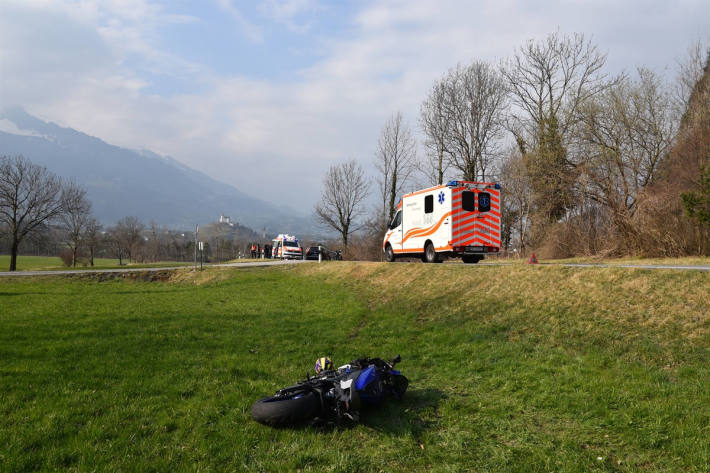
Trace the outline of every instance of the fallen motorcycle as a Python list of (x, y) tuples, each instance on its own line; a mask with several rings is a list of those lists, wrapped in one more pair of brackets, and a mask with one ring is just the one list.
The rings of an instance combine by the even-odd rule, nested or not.
[(360, 408), (365, 405), (378, 405), (387, 397), (402, 398), (408, 386), (408, 379), (398, 371), (393, 368), (402, 359), (398, 354), (391, 362), (376, 358), (360, 358), (336, 369), (326, 369), (292, 386), (281, 389), (272, 396), (256, 401), (252, 407), (252, 416), (256, 421), (271, 425), (286, 425), (306, 422), (339, 424), (345, 421), (358, 421)]

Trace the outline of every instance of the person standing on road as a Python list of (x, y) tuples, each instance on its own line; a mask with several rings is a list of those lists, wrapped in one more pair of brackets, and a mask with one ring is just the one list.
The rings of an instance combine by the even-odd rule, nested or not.
[(252, 242), (251, 249), (251, 258), (254, 259), (255, 259), (256, 255), (256, 245), (253, 243)]

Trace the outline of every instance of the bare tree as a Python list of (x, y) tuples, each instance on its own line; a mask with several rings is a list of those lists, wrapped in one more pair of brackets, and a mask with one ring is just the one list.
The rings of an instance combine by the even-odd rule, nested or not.
[(572, 199), (571, 190), (575, 163), (568, 159), (568, 149), (572, 128), (579, 122), (578, 113), (581, 106), (588, 100), (614, 84), (602, 71), (607, 57), (580, 33), (568, 36), (557, 33), (549, 34), (543, 41), (530, 41), (516, 52), (513, 57), (504, 64), (501, 70), (512, 92), (512, 101), (518, 112), (512, 118), (510, 125), (521, 151), (526, 157), (526, 166), (536, 190), (536, 205), (548, 220), (556, 220), (563, 216)]
[(44, 167), (33, 164), (27, 159), (21, 156), (2, 156), (0, 160), (0, 223), (5, 225), (10, 236), (10, 242), (11, 258), (9, 271), (17, 271), (17, 257), (20, 244), (25, 237), (39, 227), (61, 214), (63, 207), (62, 193), (63, 189), (61, 180)]
[(450, 71), (445, 79), (445, 112), (448, 116), (448, 130), (446, 141), (446, 149), (451, 165), (461, 172), (465, 180), (485, 180), (490, 166), (494, 158), (499, 156), (499, 146), (504, 128), (504, 113), (506, 106), (507, 91), (505, 82), (497, 71), (486, 62), (475, 62), (468, 66), (458, 66)]
[(445, 175), (449, 166), (449, 162), (447, 154), (447, 140), (449, 133), (451, 116), (446, 111), (446, 80), (443, 79), (434, 84), (427, 97), (420, 107), (420, 126), (425, 135), (424, 146), (427, 154), (423, 161), (424, 165), (422, 171), (430, 185), (443, 185)]
[(381, 223), (382, 227), (386, 227), (387, 223), (393, 219), (397, 196), (400, 195), (416, 164), (416, 145), (408, 126), (404, 121), (401, 113), (397, 112), (390, 117), (382, 129), (377, 145), (375, 157), (375, 166), (379, 173), (377, 180), (382, 200), (382, 216)]
[(589, 178), (590, 187), (586, 190), (593, 200), (610, 210), (616, 228), (628, 244), (635, 233), (631, 220), (636, 211), (642, 191), (656, 179), (662, 161), (669, 152), (678, 128), (678, 123), (673, 114), (672, 97), (669, 91), (651, 70), (639, 68), (637, 80), (625, 79), (597, 96), (582, 107), (581, 148), (584, 160), (583, 170)]
[(501, 217), (509, 222), (511, 233), (514, 233), (518, 240), (518, 251), (522, 254), (527, 246), (528, 234), (533, 197), (531, 184), (525, 168), (523, 157), (519, 151), (511, 150), (501, 167), (500, 177), (502, 182), (502, 200), (505, 207)]
[(143, 240), (142, 234), (145, 228), (144, 224), (136, 217), (128, 216), (118, 221), (111, 231), (113, 238), (113, 243), (118, 253), (120, 262), (122, 262), (123, 257), (127, 257), (131, 261), (135, 258), (139, 245)]
[(689, 46), (686, 54), (684, 58), (678, 62), (678, 75), (676, 81), (676, 88), (673, 99), (677, 115), (682, 116), (688, 110), (693, 92), (703, 76), (706, 66), (710, 61), (710, 49), (699, 40)]
[(369, 194), (370, 184), (365, 178), (361, 167), (354, 159), (342, 164), (331, 166), (324, 177), (323, 183), (324, 187), (320, 203), (315, 206), (315, 213), (318, 221), (340, 233), (343, 245), (347, 247), (349, 234), (357, 230), (356, 223), (357, 219), (365, 214), (363, 202)]
[(76, 268), (77, 254), (80, 246), (83, 242), (86, 227), (91, 217), (91, 204), (86, 197), (86, 191), (73, 181), (66, 184), (62, 197), (62, 212), (60, 215), (60, 223), (65, 233), (65, 242), (71, 252), (72, 257), (71, 264)]
[(595, 46), (581, 34), (566, 36), (557, 32), (548, 35), (543, 41), (530, 41), (516, 52), (513, 57), (504, 64), (501, 70), (511, 89), (513, 103), (523, 112), (515, 118), (527, 132), (528, 138), (539, 141), (541, 132), (554, 120), (560, 135), (566, 137), (576, 121), (578, 108), (587, 100), (613, 84), (602, 70), (606, 62), (606, 54), (601, 54)]
[(87, 250), (89, 251), (89, 260), (90, 266), (94, 267), (94, 260), (97, 248), (98, 248), (101, 241), (101, 225), (95, 218), (89, 217), (86, 222), (84, 228), (83, 240)]

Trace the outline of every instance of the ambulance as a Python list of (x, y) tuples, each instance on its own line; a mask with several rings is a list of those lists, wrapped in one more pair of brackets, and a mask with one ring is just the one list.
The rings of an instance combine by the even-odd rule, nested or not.
[(424, 262), (433, 263), (441, 262), (448, 257), (460, 257), (464, 263), (477, 263), (488, 254), (494, 254), (500, 251), (501, 193), (499, 184), (456, 180), (448, 183), (414, 192), (404, 195), (398, 204), (396, 213), (383, 239), (383, 249), (386, 261), (391, 262), (398, 257), (420, 257)]
[(303, 257), (302, 248), (300, 247), (298, 239), (294, 235), (280, 234), (272, 240), (273, 247), (272, 252), (272, 258), (289, 259), (302, 259)]

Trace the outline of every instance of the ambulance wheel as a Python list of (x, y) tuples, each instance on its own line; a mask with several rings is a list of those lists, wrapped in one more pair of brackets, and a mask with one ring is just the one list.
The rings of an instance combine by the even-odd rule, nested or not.
[(425, 262), (430, 263), (437, 263), (442, 262), (438, 254), (437, 254), (433, 245), (431, 242), (427, 242), (424, 254), (425, 258)]
[(477, 264), (482, 258), (479, 256), (463, 256), (462, 259), (464, 263), (469, 264)]
[(395, 256), (392, 247), (388, 243), (385, 249), (385, 258), (387, 262), (394, 262), (395, 258)]

